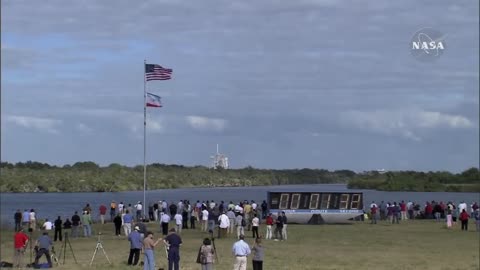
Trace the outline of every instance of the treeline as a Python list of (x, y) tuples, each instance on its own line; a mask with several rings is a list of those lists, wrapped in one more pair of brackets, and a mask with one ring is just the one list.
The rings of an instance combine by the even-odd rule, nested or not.
[(387, 191), (427, 191), (438, 192), (442, 191), (451, 192), (480, 192), (480, 173), (478, 168), (470, 168), (458, 174), (443, 171), (437, 172), (396, 171), (392, 172), (388, 172), (381, 174), (377, 172), (371, 172), (363, 174), (359, 174), (348, 182), (348, 188), (373, 189)]
[[(353, 188), (390, 190), (427, 191), (480, 191), (479, 172), (478, 168), (471, 168), (459, 174), (454, 174), (447, 172), (390, 172), (382, 174), (374, 171), (370, 172), (356, 173), (349, 170), (342, 170), (330, 171), (322, 169), (294, 169), (282, 170), (260, 169), (249, 167), (238, 169), (216, 170), (202, 166), (187, 167), (180, 165), (171, 165), (154, 163), (147, 166), (147, 186), (148, 190), (187, 187), (244, 186), (307, 184), (344, 183)], [(143, 190), (143, 166), (129, 167), (114, 163), (104, 168), (93, 162), (78, 162), (72, 165), (58, 166), (37, 162), (30, 161), (26, 162), (12, 163), (4, 162), (0, 163), (0, 175), (1, 179), (0, 192), (109, 192)]]

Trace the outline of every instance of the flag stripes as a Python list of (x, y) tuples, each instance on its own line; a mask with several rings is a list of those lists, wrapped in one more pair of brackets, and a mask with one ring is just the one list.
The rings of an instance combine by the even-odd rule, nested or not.
[(145, 75), (146, 81), (157, 80), (167, 80), (171, 79), (172, 71), (172, 69), (164, 68), (161, 66), (157, 64), (145, 64)]

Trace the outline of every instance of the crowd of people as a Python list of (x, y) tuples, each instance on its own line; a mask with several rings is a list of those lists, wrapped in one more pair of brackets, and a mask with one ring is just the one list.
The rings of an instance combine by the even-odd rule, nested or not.
[[(246, 258), (252, 251), (254, 255), (254, 269), (262, 269), (263, 255), (263, 247), (259, 230), (260, 224), (265, 222), (266, 226), (265, 239), (274, 239), (278, 241), (287, 240), (287, 218), (284, 213), (279, 213), (275, 216), (268, 212), (266, 200), (259, 204), (254, 201), (243, 201), (236, 204), (232, 202), (198, 201), (192, 205), (188, 200), (182, 200), (177, 203), (162, 201), (151, 203), (144, 209), (141, 201), (133, 205), (112, 201), (109, 208), (102, 204), (98, 209), (98, 222), (104, 224), (110, 221), (113, 225), (114, 234), (119, 237), (124, 235), (130, 243), (130, 253), (127, 261), (127, 265), (138, 265), (140, 258), (140, 253), (143, 249), (144, 256), (143, 265), (145, 269), (155, 269), (153, 248), (163, 241), (167, 251), (169, 269), (179, 269), (181, 237), (182, 230), (189, 229), (196, 229), (210, 234), (211, 238), (205, 238), (199, 251), (197, 261), (203, 269), (212, 269), (215, 261), (214, 234), (219, 238), (235, 237), (238, 241), (233, 246), (232, 253), (235, 258), (234, 269), (246, 269)], [(51, 267), (50, 249), (54, 241), (63, 241), (63, 230), (68, 229), (70, 237), (77, 238), (82, 236), (87, 238), (92, 236), (93, 210), (88, 202), (83, 208), (80, 215), (76, 210), (70, 218), (66, 218), (64, 222), (60, 216), (53, 222), (46, 218), (39, 227), (34, 209), (23, 211), (17, 210), (14, 216), (16, 233), (15, 238), (15, 265), (19, 267), (23, 266), (23, 254), (29, 239), (24, 230), (34, 231), (40, 229), (44, 232), (35, 244), (40, 248), (36, 251), (35, 265), (42, 256), (47, 256), (47, 262)], [(146, 222), (158, 222), (162, 237), (154, 241), (152, 231), (147, 231)], [(255, 242), (251, 247), (243, 241), (250, 230)], [(49, 236), (49, 231), (54, 231), (54, 237), (53, 242)], [(246, 245), (249, 247), (242, 250), (237, 247)], [(276, 226), (273, 233), (273, 226)]]
[(461, 230), (468, 231), (468, 222), (471, 218), (475, 220), (476, 230), (480, 232), (480, 208), (477, 202), (472, 202), (469, 206), (463, 201), (456, 205), (452, 202), (445, 203), (441, 201), (439, 202), (433, 201), (425, 203), (422, 208), (419, 203), (401, 201), (400, 203), (394, 202), (393, 203), (381, 201), (379, 205), (373, 200), (369, 207), (367, 217), (370, 218), (372, 224), (376, 224), (378, 219), (385, 220), (393, 224), (399, 224), (401, 220), (416, 219), (420, 218), (425, 219), (433, 219), (446, 222), (446, 227), (450, 229), (456, 224), (458, 219), (461, 223)]
[[(130, 253), (126, 263), (133, 266), (139, 264), (141, 250), (144, 254), (143, 265), (145, 270), (155, 269), (154, 248), (162, 241), (166, 249), (169, 270), (179, 270), (180, 257), (181, 235), (183, 230), (192, 229), (209, 233), (210, 237), (204, 238), (198, 252), (197, 261), (203, 270), (212, 270), (217, 256), (214, 243), (214, 233), (218, 239), (232, 237), (237, 239), (232, 248), (234, 258), (234, 269), (246, 269), (247, 257), (253, 253), (253, 270), (262, 269), (264, 253), (262, 239), (280, 241), (287, 240), (287, 231), (288, 221), (285, 212), (269, 213), (266, 201), (259, 204), (252, 200), (233, 203), (206, 201), (191, 203), (187, 200), (182, 200), (177, 203), (164, 201), (150, 203), (146, 209), (139, 200), (135, 205), (112, 201), (108, 208), (103, 204), (98, 207), (98, 220), (102, 225), (110, 221), (113, 226), (112, 230), (116, 236), (125, 236), (130, 243)], [(23, 255), (29, 239), (25, 231), (44, 230), (41, 236), (36, 242), (37, 249), (34, 263), (37, 264), (42, 255), (47, 257), (47, 262), (51, 267), (50, 250), (53, 242), (63, 240), (63, 230), (67, 229), (71, 238), (92, 237), (93, 209), (87, 202), (80, 214), (75, 211), (73, 215), (63, 221), (60, 215), (54, 222), (46, 218), (40, 226), (34, 209), (25, 209), (23, 213), (19, 210), (14, 214), (15, 224), (15, 247), (14, 266), (23, 267)], [(460, 220), (462, 230), (468, 230), (468, 219), (475, 218), (476, 228), (480, 232), (480, 210), (476, 201), (469, 206), (464, 201), (457, 205), (451, 202), (446, 203), (431, 201), (421, 207), (419, 203), (402, 201), (392, 203), (383, 201), (378, 204), (373, 200), (366, 215), (374, 225), (378, 220), (398, 224), (402, 220), (425, 218), (440, 221), (445, 220), (447, 228), (452, 228)], [(163, 236), (154, 241), (154, 233), (147, 230), (146, 222), (155, 222)], [(245, 242), (246, 234), (249, 230), (255, 243), (251, 246)], [(263, 234), (259, 231), (260, 223), (266, 226)], [(49, 237), (49, 231), (54, 231), (54, 241)]]

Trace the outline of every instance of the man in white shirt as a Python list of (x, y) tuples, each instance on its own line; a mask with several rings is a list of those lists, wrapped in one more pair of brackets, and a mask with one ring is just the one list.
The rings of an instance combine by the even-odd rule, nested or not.
[(257, 202), (256, 204), (254, 200), (252, 200), (251, 203), (252, 210), (256, 210), (257, 206)]
[(467, 204), (463, 201), (458, 205), (459, 212), (460, 214), (463, 210), (467, 210)]
[(166, 212), (166, 211), (161, 212), (160, 221), (162, 229), (162, 233), (164, 236), (168, 235), (168, 226), (170, 221), (170, 217)]
[(235, 211), (236, 213), (243, 214), (243, 209), (238, 203), (235, 207)]
[(377, 208), (378, 208), (377, 203), (376, 205), (375, 201), (371, 201), (373, 202), (370, 204), (370, 209), (374, 207)]
[(201, 230), (203, 231), (207, 231), (208, 223), (208, 219), (209, 213), (205, 208), (202, 212), (202, 225)]
[(254, 216), (252, 220), (252, 230), (253, 238), (259, 238), (259, 234), (258, 232), (260, 221), (258, 217), (257, 218), (257, 214), (254, 214)]
[(177, 213), (174, 217), (176, 225), (176, 230), (179, 235), (181, 233), (182, 227), (183, 218), (181, 214), (177, 212)]
[(46, 220), (42, 226), (42, 228), (47, 231), (48, 231), (52, 230), (53, 226), (53, 223), (47, 219)]
[(211, 209), (215, 208), (216, 204), (213, 200), (209, 203), (210, 210)]
[(141, 202), (139, 200), (138, 202), (135, 206), (136, 210), (136, 221), (139, 222), (142, 218), (142, 214), (143, 206)]
[(219, 217), (218, 220), (220, 224), (219, 225), (220, 232), (219, 235), (220, 239), (222, 237), (226, 237), (226, 234), (228, 229), (230, 225), (230, 221), (228, 216), (227, 216), (224, 211)]
[(168, 208), (168, 204), (166, 200), (163, 200), (162, 205), (162, 211), (166, 211)]
[(118, 205), (118, 213), (122, 214), (123, 212), (124, 214), (125, 206), (123, 203), (124, 202), (120, 202)]

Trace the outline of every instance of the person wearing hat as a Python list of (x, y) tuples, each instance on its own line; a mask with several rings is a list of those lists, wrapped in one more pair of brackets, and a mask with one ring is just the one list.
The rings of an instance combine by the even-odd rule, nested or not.
[(132, 265), (134, 266), (138, 264), (141, 248), (142, 250), (142, 238), (140, 234), (140, 228), (137, 226), (135, 226), (133, 231), (128, 235), (128, 239), (130, 242), (130, 251), (127, 263), (128, 265)]
[(179, 264), (180, 256), (179, 249), (182, 243), (182, 239), (181, 238), (176, 232), (175, 228), (171, 228), (167, 237), (165, 237), (164, 242), (168, 249), (168, 269), (171, 270), (178, 270), (180, 269)]

